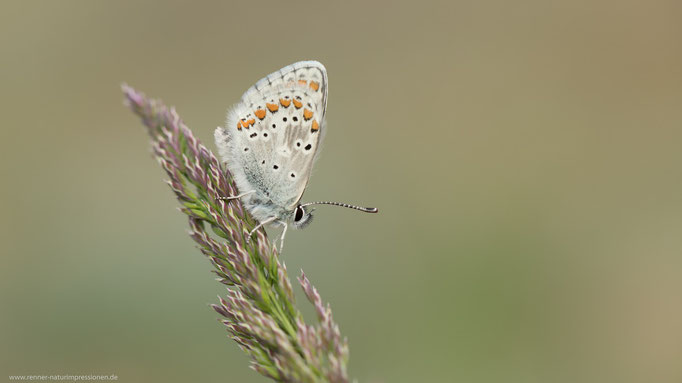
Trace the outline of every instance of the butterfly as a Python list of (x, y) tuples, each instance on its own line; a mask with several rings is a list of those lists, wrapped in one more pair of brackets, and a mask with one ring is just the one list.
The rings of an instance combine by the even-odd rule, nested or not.
[(220, 156), (233, 177), (239, 191), (238, 195), (219, 198), (226, 200), (240, 199), (248, 211), (259, 223), (249, 234), (249, 238), (263, 225), (283, 226), (280, 242), (279, 251), (282, 251), (285, 234), (290, 222), (296, 228), (304, 228), (313, 220), (312, 210), (309, 206), (322, 204), (339, 206), (376, 214), (379, 209), (325, 201), (305, 203), (300, 202), (309, 180), (314, 161), (319, 152), (321, 142), (326, 130), (325, 116), (327, 104), (328, 86), (326, 67), (316, 61), (300, 61), (285, 67), (263, 78), (245, 92), (239, 103), (228, 111), (226, 126), (216, 128), (214, 135)]

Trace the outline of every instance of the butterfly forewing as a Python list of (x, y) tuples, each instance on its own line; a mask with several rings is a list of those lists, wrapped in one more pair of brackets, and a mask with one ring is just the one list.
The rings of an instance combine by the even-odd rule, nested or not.
[(315, 156), (321, 142), (326, 109), (327, 89), (326, 71), (323, 65), (313, 60), (296, 63), (281, 69), (260, 80), (245, 92), (240, 103), (228, 114), (227, 127), (216, 130), (216, 143), (241, 192), (255, 191), (247, 204), (259, 208), (251, 211), (259, 220), (275, 217), (280, 218), (284, 213), (293, 211), (304, 191), (308, 181)]

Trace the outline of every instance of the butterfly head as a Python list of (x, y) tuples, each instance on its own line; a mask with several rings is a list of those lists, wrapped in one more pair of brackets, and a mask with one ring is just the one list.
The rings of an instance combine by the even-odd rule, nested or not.
[(310, 209), (309, 211), (306, 207), (299, 204), (295, 209), (293, 215), (293, 221), (294, 227), (298, 229), (302, 229), (309, 225), (312, 221), (313, 217), (312, 212), (316, 209)]

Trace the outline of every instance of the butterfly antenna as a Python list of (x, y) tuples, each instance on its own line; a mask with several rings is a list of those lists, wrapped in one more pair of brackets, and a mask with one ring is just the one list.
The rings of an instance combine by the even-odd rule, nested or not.
[(377, 208), (365, 207), (361, 207), (343, 203), (335, 202), (323, 201), (320, 201), (316, 202), (312, 202), (300, 205), (303, 207), (313, 205), (320, 205), (320, 204), (337, 206), (349, 208), (369, 213), (377, 213), (378, 209)]

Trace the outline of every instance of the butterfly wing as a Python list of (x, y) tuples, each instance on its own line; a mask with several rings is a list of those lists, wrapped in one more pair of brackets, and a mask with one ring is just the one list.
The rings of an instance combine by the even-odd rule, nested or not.
[(302, 61), (283, 68), (263, 78), (245, 92), (240, 103), (228, 113), (227, 126), (216, 130), (216, 144), (241, 193), (255, 191), (248, 199), (246, 205), (255, 217), (261, 221), (271, 217), (282, 219), (295, 208), (305, 189), (310, 176), (314, 159), (319, 147), (324, 129), (327, 94), (327, 75), (323, 65), (315, 61)]

